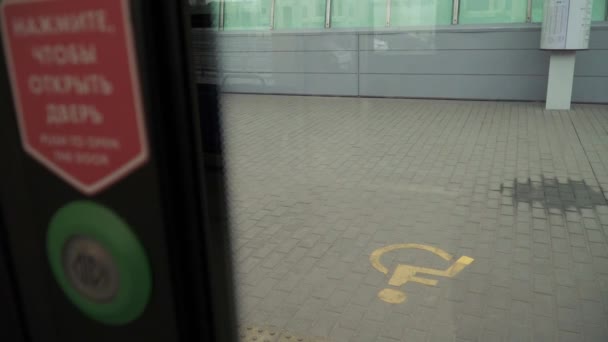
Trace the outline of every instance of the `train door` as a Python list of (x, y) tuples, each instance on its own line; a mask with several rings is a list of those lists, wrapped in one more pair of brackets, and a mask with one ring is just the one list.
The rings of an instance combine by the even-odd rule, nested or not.
[(68, 0), (40, 1), (2, 1), (2, 50), (0, 82), (2, 100), (1, 131), (1, 180), (0, 295), (2, 299), (2, 341), (232, 341), (234, 336), (230, 256), (223, 199), (223, 180), (216, 132), (217, 105), (210, 96), (198, 101), (190, 59), (190, 14), (185, 1), (96, 0), (87, 2)]

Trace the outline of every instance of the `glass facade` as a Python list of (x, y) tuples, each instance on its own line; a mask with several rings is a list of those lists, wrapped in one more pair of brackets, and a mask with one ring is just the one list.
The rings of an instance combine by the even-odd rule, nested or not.
[(377, 27), (381, 27), (386, 25), (386, 14), (387, 2), (384, 0), (334, 0), (332, 3), (332, 9), (331, 26), (335, 28), (354, 28)]
[[(231, 232), (240, 341), (408, 342), (413, 341), (608, 341), (608, 91), (608, 23), (594, 24), (590, 34), (592, 43), (584, 53), (552, 53), (540, 47), (543, 0), (458, 0), (419, 0), (238, 0), (224, 3), (227, 29), (252, 27), (263, 31), (193, 32), (200, 94), (217, 85), (221, 120)], [(593, 18), (600, 21), (606, 12), (606, 0), (593, 0)], [(203, 48), (217, 44), (219, 53), (211, 54)]]
[[(592, 21), (602, 21), (606, 20), (606, 16), (607, 2), (603, 0), (593, 0)], [(542, 22), (543, 16), (544, 0), (533, 0), (532, 22)]]
[(461, 3), (459, 23), (464, 24), (475, 24), (498, 23), (526, 23), (527, 0), (462, 0)]
[(451, 24), (452, 16), (452, 0), (392, 0), (391, 5), (391, 26), (408, 26), (441, 25), (447, 25)]
[[(452, 23), (453, 5), (455, 0), (331, 0), (331, 28), (376, 28), (388, 26), (395, 27), (449, 25)], [(272, 16), (272, 0), (224, 0), (224, 30), (255, 30), (274, 29), (278, 30), (323, 29), (325, 25), (327, 0), (275, 0), (274, 9), (274, 22)], [(527, 18), (528, 0), (460, 0), (458, 24), (492, 24), (525, 23)], [(203, 9), (207, 13), (212, 13), (213, 27), (219, 27), (220, 0), (195, 0), (192, 4), (193, 8)], [(606, 21), (608, 1), (602, 0), (593, 0), (592, 21)], [(542, 21), (543, 13), (543, 0), (532, 0), (531, 21), (537, 23)], [(387, 25), (387, 9), (390, 4), (390, 24)]]
[(602, 21), (606, 20), (606, 16), (607, 2), (602, 0), (594, 0), (593, 4), (592, 19), (594, 21)]
[(275, 7), (275, 29), (289, 29), (312, 28), (323, 28), (325, 20), (326, 2), (325, 0), (310, 0), (306, 1), (296, 0), (276, 0)]
[(543, 16), (543, 9), (544, 5), (543, 0), (533, 0), (532, 7), (532, 22), (542, 22)]
[(271, 0), (255, 0), (243, 1), (225, 0), (224, 29), (229, 30), (269, 29), (271, 21), (270, 8), (271, 10)]

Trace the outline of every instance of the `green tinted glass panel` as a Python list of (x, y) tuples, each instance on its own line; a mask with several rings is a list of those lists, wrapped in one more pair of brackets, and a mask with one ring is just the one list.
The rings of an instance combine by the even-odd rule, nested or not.
[(606, 0), (595, 0), (593, 1), (592, 14), (592, 21), (602, 21), (606, 20), (606, 7), (607, 5)]
[(607, 2), (606, 0), (594, 0), (593, 2), (592, 19), (594, 21), (602, 21), (606, 20), (606, 16)]
[(543, 14), (544, 1), (542, 0), (533, 0), (532, 5), (532, 22), (542, 22)]
[(451, 24), (452, 14), (452, 0), (392, 0), (391, 5), (391, 26), (429, 25), (447, 25)]
[(386, 0), (332, 0), (332, 11), (331, 26), (334, 28), (346, 28), (369, 27), (381, 27), (386, 25)]
[(527, 0), (461, 0), (459, 23), (464, 24), (503, 23), (522, 23), (526, 22), (527, 4)]
[(270, 29), (270, 16), (271, 0), (226, 0), (225, 4), (224, 23), (224, 29), (229, 30), (233, 29), (237, 30), (242, 29)]
[(325, 20), (325, 12), (326, 0), (276, 0), (275, 7), (275, 28), (280, 29), (318, 28), (323, 28)]
[(212, 23), (212, 27), (216, 27), (215, 28), (219, 26), (219, 10), (220, 6), (219, 5), (219, 1), (215, 1), (217, 2), (213, 2), (208, 5), (210, 7), (206, 10), (211, 13)]
[[(602, 21), (606, 20), (606, 16), (607, 2), (606, 0), (593, 0), (592, 15), (592, 21)], [(532, 21), (535, 22), (542, 22), (543, 18), (543, 14), (544, 2), (543, 0), (533, 0), (533, 4)]]

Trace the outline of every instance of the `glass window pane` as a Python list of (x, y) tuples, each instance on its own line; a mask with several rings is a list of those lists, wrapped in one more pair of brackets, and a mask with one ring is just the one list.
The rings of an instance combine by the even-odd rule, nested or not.
[(224, 29), (228, 30), (233, 29), (270, 29), (270, 16), (271, 0), (225, 0)]
[(527, 4), (527, 0), (462, 0), (461, 4), (459, 22), (463, 24), (504, 23), (524, 23), (526, 20)]
[(195, 18), (192, 19), (193, 23), (200, 20), (206, 21), (210, 21), (211, 25), (204, 25), (205, 27), (209, 27), (217, 29), (219, 25), (219, 0), (192, 0), (189, 2), (191, 10), (190, 12)]
[[(604, 21), (606, 18), (606, 9), (607, 5), (605, 0), (593, 0), (592, 19), (594, 21)], [(543, 0), (533, 0), (533, 4), (532, 21), (535, 22), (542, 22), (543, 16), (543, 7), (544, 3)]]
[[(215, 61), (199, 51), (198, 63), (210, 63), (198, 79), (212, 82), (217, 70), (227, 175), (241, 341), (341, 341), (480, 340), (546, 341), (573, 340), (608, 341), (608, 312), (602, 303), (602, 287), (608, 283), (608, 174), (608, 92), (607, 40), (602, 25), (592, 27), (592, 48), (577, 57), (572, 92), (574, 103), (572, 112), (545, 109), (550, 59), (537, 45), (530, 47), (530, 41), (538, 41), (540, 27), (524, 31), (529, 0), (460, 0), (463, 26), (456, 35), (450, 27), (452, 0), (390, 0), (391, 28), (385, 28), (387, 0), (332, 0), (332, 29), (323, 29), (324, 0), (275, 0), (274, 34), (219, 34), (214, 37), (221, 50)], [(534, 1), (535, 15), (542, 19), (542, 2)], [(208, 46), (195, 42), (196, 49)]]
[(607, 5), (605, 0), (594, 0), (593, 3), (592, 20), (595, 21), (604, 21), (606, 18), (606, 7)]
[(275, 7), (275, 29), (282, 29), (315, 28), (323, 28), (325, 20), (325, 12), (326, 0), (308, 0), (304, 1), (300, 0), (276, 0)]
[(544, 4), (543, 0), (533, 0), (532, 7), (532, 22), (542, 22), (543, 16), (543, 10)]
[(451, 24), (452, 14), (452, 0), (392, 0), (391, 5), (391, 26), (429, 25), (447, 25)]
[(386, 20), (386, 0), (332, 0), (332, 15), (331, 26), (335, 28), (377, 27), (385, 26)]

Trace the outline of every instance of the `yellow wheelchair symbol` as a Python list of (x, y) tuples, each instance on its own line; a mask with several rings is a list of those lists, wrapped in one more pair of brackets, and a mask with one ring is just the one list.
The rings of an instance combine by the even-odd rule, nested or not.
[[(410, 282), (416, 282), (431, 286), (436, 286), (437, 280), (420, 277), (416, 274), (425, 274), (450, 278), (455, 276), (475, 260), (467, 256), (462, 256), (446, 269), (442, 270), (415, 266), (404, 264), (399, 264), (396, 268), (388, 284), (392, 286), (398, 287)], [(370, 255), (370, 260), (373, 267), (384, 274), (388, 275), (389, 271), (380, 261), (381, 256), (388, 252), (400, 249), (418, 249), (431, 252), (440, 257), (446, 261), (451, 262), (453, 259), (452, 255), (438, 248), (425, 245), (424, 244), (396, 244), (383, 247), (376, 250)], [(404, 302), (407, 297), (404, 292), (396, 289), (386, 288), (378, 292), (378, 297), (382, 300), (388, 303), (396, 304)]]

